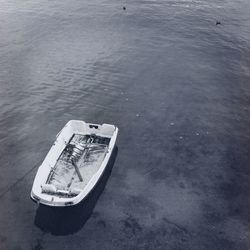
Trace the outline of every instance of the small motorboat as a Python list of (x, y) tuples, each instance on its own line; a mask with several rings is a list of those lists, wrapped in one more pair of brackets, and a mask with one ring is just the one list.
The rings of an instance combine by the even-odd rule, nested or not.
[(35, 202), (50, 206), (57, 206), (59, 207), (76, 205), (88, 195), (95, 186), (102, 175), (107, 165), (115, 145), (118, 132), (118, 128), (113, 125), (107, 124), (93, 124), (78, 120), (70, 120), (58, 134), (56, 140), (38, 170), (34, 181), (31, 193), (31, 197)]

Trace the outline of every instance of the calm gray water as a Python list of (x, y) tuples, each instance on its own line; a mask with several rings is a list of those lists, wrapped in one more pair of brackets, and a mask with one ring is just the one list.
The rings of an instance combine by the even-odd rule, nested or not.
[[(246, 0), (134, 0), (115, 1), (111, 0), (14, 1), (0, 0), (0, 249), (22, 250), (31, 249), (221, 249), (245, 249), (249, 247), (250, 227), (250, 173), (249, 169), (250, 153), (250, 2)], [(118, 148), (111, 173), (99, 191), (77, 211), (59, 211), (37, 206), (29, 200), (29, 195), (37, 168), (45, 156), (60, 129), (71, 119), (80, 119), (91, 122), (116, 124), (120, 130), (117, 144)], [(214, 25), (218, 19), (222, 25)]]

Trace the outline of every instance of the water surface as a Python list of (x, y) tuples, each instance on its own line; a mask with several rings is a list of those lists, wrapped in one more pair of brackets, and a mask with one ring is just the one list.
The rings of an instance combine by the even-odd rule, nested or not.
[[(181, 0), (177, 1), (165, 0), (126, 0), (122, 1), (106, 0), (81, 1), (77, 0), (49, 1), (12, 1), (0, 0), (0, 184), (0, 249), (7, 249), (247, 249), (249, 236), (249, 216), (250, 108), (249, 104), (250, 90), (250, 5), (247, 0), (229, 1)], [(60, 236), (45, 225), (39, 228), (39, 210), (28, 198), (36, 171), (53, 142), (57, 133), (69, 119), (80, 119), (91, 122), (116, 124), (120, 130), (117, 144), (119, 149), (111, 174), (100, 197), (92, 208), (93, 212), (76, 231), (69, 231)], [(55, 228), (66, 226), (49, 214)], [(218, 19), (222, 25), (214, 25)]]

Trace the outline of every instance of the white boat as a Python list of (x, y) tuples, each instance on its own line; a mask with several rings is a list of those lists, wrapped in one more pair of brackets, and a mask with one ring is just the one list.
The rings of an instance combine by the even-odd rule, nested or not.
[(92, 124), (77, 120), (70, 120), (65, 126), (57, 135), (57, 138), (37, 172), (33, 185), (31, 193), (31, 197), (35, 202), (44, 204), (50, 206), (71, 206), (77, 204), (85, 198), (95, 186), (102, 175), (106, 167), (114, 148), (118, 132), (118, 128), (113, 125), (107, 124)]

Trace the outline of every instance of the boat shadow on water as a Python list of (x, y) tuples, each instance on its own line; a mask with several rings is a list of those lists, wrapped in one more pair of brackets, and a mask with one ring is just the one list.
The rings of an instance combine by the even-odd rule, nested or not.
[(40, 204), (36, 212), (34, 224), (44, 232), (49, 232), (54, 235), (65, 235), (74, 233), (80, 230), (84, 225), (91, 215), (98, 199), (102, 193), (104, 189), (112, 170), (116, 157), (118, 153), (118, 147), (116, 146), (113, 151), (105, 170), (103, 174), (95, 187), (83, 201), (76, 205), (71, 207), (51, 207)]

